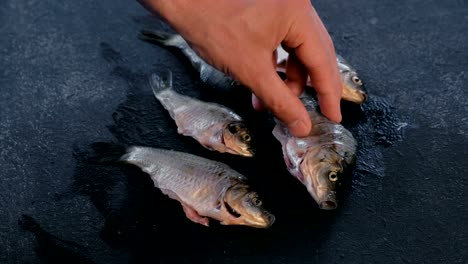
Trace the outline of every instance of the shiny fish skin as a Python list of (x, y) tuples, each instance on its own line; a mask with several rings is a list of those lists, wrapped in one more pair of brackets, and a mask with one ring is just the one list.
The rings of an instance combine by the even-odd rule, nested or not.
[[(357, 104), (361, 104), (367, 101), (369, 96), (367, 90), (366, 90), (362, 81), (359, 77), (355, 69), (341, 56), (337, 55), (336, 59), (342, 83), (343, 88), (342, 93), (342, 99), (346, 101), (352, 102)], [(286, 69), (286, 62), (289, 55), (281, 46), (277, 48), (277, 71), (285, 73)], [(307, 81), (307, 86), (312, 87), (311, 81), (309, 77)]]
[(365, 87), (356, 70), (341, 56), (337, 54), (337, 62), (343, 86), (342, 99), (359, 104), (361, 104), (367, 101), (369, 97), (369, 95)]
[(172, 76), (170, 70), (166, 81), (157, 75), (153, 74), (150, 78), (150, 85), (152, 88), (155, 96), (176, 122), (178, 129), (178, 133), (192, 137), (198, 141), (205, 148), (223, 153), (229, 153), (249, 157), (254, 156), (250, 144), (250, 133), (245, 127), (242, 118), (231, 110), (221, 105), (214, 103), (204, 102), (197, 99), (182, 95), (172, 89)]
[[(142, 40), (164, 46), (170, 46), (178, 48), (189, 60), (193, 66), (200, 74), (200, 78), (203, 82), (220, 89), (228, 90), (237, 84), (232, 78), (213, 67), (202, 59), (196, 53), (179, 34), (171, 34), (158, 31), (142, 30), (139, 36)], [(359, 104), (364, 103), (368, 98), (368, 94), (364, 87), (364, 86), (355, 69), (345, 60), (341, 56), (337, 55), (337, 62), (343, 86), (342, 99), (348, 101)], [(276, 49), (277, 66), (276, 71), (285, 73), (286, 68), (286, 62), (289, 54), (280, 46)], [(309, 78), (306, 85), (312, 86)]]
[[(225, 164), (190, 154), (176, 151), (138, 146), (132, 146), (125, 149), (125, 154), (121, 156), (120, 161), (135, 165), (150, 176), (155, 186), (171, 198), (180, 202), (188, 218), (194, 222), (208, 226), (209, 218), (215, 219), (226, 225), (245, 225), (260, 228), (266, 228), (272, 225), (275, 217), (258, 205), (259, 201), (255, 193), (249, 190), (246, 177), (237, 172)], [(237, 188), (242, 190), (241, 198), (256, 199), (255, 205), (242, 203), (239, 199), (230, 199)], [(236, 197), (240, 197), (238, 192)]]
[(189, 60), (194, 68), (198, 71), (200, 75), (200, 79), (205, 83), (211, 86), (221, 89), (228, 90), (237, 83), (232, 79), (232, 78), (218, 70), (206, 62), (200, 57), (197, 54), (181, 36), (177, 34), (171, 34), (163, 32), (158, 31), (142, 30), (139, 36), (142, 40), (164, 46), (171, 46), (179, 49)]
[(341, 125), (329, 120), (317, 111), (317, 101), (311, 97), (302, 95), (301, 99), (306, 107), (312, 122), (312, 129), (308, 137), (298, 138), (291, 135), (286, 127), (278, 122), (273, 131), (274, 137), (281, 143), (285, 162), (289, 172), (303, 183), (321, 209), (331, 210), (337, 208), (337, 201), (336, 192), (341, 180), (340, 178), (345, 169), (354, 162), (357, 145), (356, 141), (350, 132)]

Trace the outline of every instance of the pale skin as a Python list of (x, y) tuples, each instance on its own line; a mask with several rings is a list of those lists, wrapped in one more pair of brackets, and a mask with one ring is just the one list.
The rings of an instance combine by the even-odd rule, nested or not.
[[(331, 120), (337, 122), (341, 122), (340, 101), (342, 89), (333, 43), (325, 27), (309, 0), (142, 0), (138, 0), (149, 10), (160, 15), (180, 34), (184, 37), (195, 51), (210, 64), (232, 77), (252, 91), (252, 104), (255, 109), (260, 110), (267, 108), (277, 118), (286, 125), (292, 134), (299, 137), (307, 136), (311, 128), (311, 121), (304, 107), (298, 98), (306, 85), (307, 77), (310, 76), (311, 82), (318, 95), (321, 112)], [(290, 54), (286, 68), (286, 81), (281, 80), (276, 71), (275, 50), (281, 44)]]

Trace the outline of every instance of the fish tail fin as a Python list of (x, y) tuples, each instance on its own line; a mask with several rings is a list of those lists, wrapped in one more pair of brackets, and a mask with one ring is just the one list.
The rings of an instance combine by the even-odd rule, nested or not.
[(139, 36), (140, 39), (147, 42), (159, 45), (167, 46), (171, 46), (181, 48), (182, 46), (185, 42), (181, 36), (177, 34), (172, 34), (160, 31), (142, 30), (141, 29)]
[(150, 75), (149, 81), (151, 88), (153, 92), (156, 97), (163, 91), (167, 90), (171, 90), (173, 86), (172, 85), (172, 73), (169, 69), (165, 77), (161, 77), (161, 76), (154, 73)]
[(114, 143), (98, 142), (91, 144), (91, 148), (93, 149), (94, 153), (92, 160), (98, 163), (114, 163), (123, 161), (124, 156), (128, 153), (127, 147), (123, 145), (118, 144)]

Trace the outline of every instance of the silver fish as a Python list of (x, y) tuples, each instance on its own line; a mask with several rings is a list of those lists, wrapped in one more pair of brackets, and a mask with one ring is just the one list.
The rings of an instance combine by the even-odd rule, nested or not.
[[(361, 104), (367, 101), (369, 96), (367, 90), (366, 90), (362, 81), (358, 75), (357, 71), (341, 56), (337, 55), (336, 59), (338, 66), (343, 88), (342, 95), (342, 100), (349, 101), (354, 103)], [(286, 69), (286, 63), (289, 55), (281, 46), (277, 48), (277, 71), (285, 73)], [(311, 81), (309, 77), (307, 81), (307, 86), (312, 87)]]
[(197, 99), (182, 95), (176, 92), (172, 87), (172, 75), (170, 71), (165, 81), (157, 74), (152, 74), (150, 78), (150, 85), (155, 96), (175, 121), (178, 128), (178, 133), (192, 137), (198, 141), (205, 148), (223, 153), (229, 153), (249, 157), (254, 155), (251, 145), (251, 135), (242, 118), (231, 110), (221, 105), (214, 103), (201, 101)]
[(273, 224), (275, 217), (262, 207), (262, 203), (256, 192), (252, 191), (248, 184), (247, 178), (223, 163), (204, 158), (191, 154), (176, 151), (138, 146), (126, 147), (100, 142), (92, 145), (93, 149), (100, 155), (104, 157), (108, 156), (107, 161), (119, 161), (137, 166), (151, 177), (155, 187), (160, 189), (165, 194), (181, 203), (187, 218), (196, 223), (209, 226), (210, 218), (219, 221), (223, 225), (243, 225), (258, 228), (268, 228)]
[(342, 99), (359, 104), (363, 103), (367, 101), (369, 96), (367, 90), (366, 90), (362, 80), (358, 75), (357, 71), (342, 57), (339, 55), (337, 55), (337, 61), (339, 68), (339, 70), (343, 85)]
[(228, 90), (237, 83), (231, 77), (226, 75), (209, 64), (202, 59), (189, 45), (179, 34), (171, 34), (163, 32), (157, 31), (144, 30), (140, 32), (139, 37), (143, 40), (160, 45), (165, 46), (171, 46), (177, 48), (188, 58), (192, 65), (200, 74), (200, 78), (203, 82), (207, 84), (221, 89)]
[[(202, 59), (197, 54), (179, 34), (171, 34), (158, 31), (142, 30), (139, 36), (142, 39), (149, 42), (164, 46), (170, 46), (175, 47), (181, 50), (183, 54), (187, 57), (192, 64), (200, 73), (200, 79), (204, 82), (214, 87), (227, 90), (237, 84), (232, 78), (213, 67)], [(345, 60), (339, 55), (337, 55), (337, 62), (343, 85), (342, 99), (359, 104), (364, 103), (368, 98), (368, 94), (364, 86), (355, 69)], [(286, 68), (286, 62), (289, 55), (280, 45), (276, 50), (277, 66), (276, 71), (285, 73)], [(306, 85), (312, 86), (309, 78)]]
[(290, 134), (287, 128), (278, 121), (273, 131), (274, 137), (281, 143), (285, 162), (289, 172), (303, 183), (321, 209), (330, 210), (337, 208), (337, 197), (336, 192), (339, 185), (341, 176), (347, 166), (354, 162), (357, 145), (356, 141), (350, 132), (341, 125), (331, 121), (325, 117), (316, 110), (318, 103), (313, 97), (301, 95), (301, 99), (305, 106), (312, 122), (312, 128), (310, 133), (307, 137), (299, 138), (295, 137)]

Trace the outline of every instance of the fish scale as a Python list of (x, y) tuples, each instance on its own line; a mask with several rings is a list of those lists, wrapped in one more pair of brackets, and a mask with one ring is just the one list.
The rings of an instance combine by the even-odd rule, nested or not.
[(268, 228), (274, 223), (275, 217), (261, 206), (262, 202), (258, 198), (258, 194), (249, 187), (247, 178), (224, 163), (211, 160), (191, 154), (172, 150), (139, 146), (124, 146), (112, 143), (96, 142), (91, 145), (95, 153), (93, 160), (100, 162), (121, 162), (136, 166), (149, 175), (155, 186), (172, 199), (179, 201), (187, 218), (195, 223), (209, 226), (209, 218), (217, 220), (223, 225), (241, 225), (258, 228)]
[(298, 138), (291, 135), (286, 127), (278, 122), (273, 131), (273, 135), (282, 145), (283, 154), (288, 171), (302, 182), (322, 209), (336, 209), (336, 183), (338, 176), (332, 181), (329, 177), (342, 173), (345, 168), (354, 161), (357, 144), (354, 138), (350, 132), (340, 124), (331, 121), (317, 111), (318, 103), (315, 99), (308, 94), (304, 93), (300, 98), (308, 112), (312, 125), (311, 131), (309, 135), (302, 138)]
[(171, 34), (157, 31), (143, 30), (139, 37), (144, 40), (161, 45), (175, 47), (179, 49), (188, 59), (191, 63), (194, 68), (199, 72), (201, 80), (208, 85), (226, 90), (230, 89), (236, 82), (229, 76), (220, 71), (203, 60), (190, 46), (180, 35), (176, 34)]
[(150, 85), (156, 98), (169, 113), (171, 117), (176, 123), (178, 129), (178, 133), (186, 136), (190, 136), (196, 140), (207, 149), (223, 153), (227, 153), (249, 157), (253, 157), (250, 141), (250, 133), (246, 127), (241, 117), (228, 108), (219, 104), (211, 102), (206, 102), (177, 93), (172, 86), (172, 74), (170, 70), (165, 78), (152, 73), (149, 79)]
[(175, 109), (178, 109), (182, 107), (186, 107), (186, 105), (190, 102), (188, 98), (179, 94), (171, 92), (171, 90), (164, 90), (155, 95), (160, 102), (161, 102), (165, 109), (169, 111), (169, 112), (172, 118), (173, 117)]
[[(142, 30), (139, 36), (142, 40), (164, 46), (178, 48), (188, 59), (194, 68), (199, 72), (201, 81), (209, 85), (223, 90), (227, 90), (239, 85), (232, 77), (220, 71), (202, 59), (190, 46), (180, 34), (172, 34), (164, 32), (147, 30)], [(360, 104), (366, 101), (368, 96), (367, 92), (355, 69), (341, 56), (337, 54), (336, 60), (343, 86), (342, 99), (348, 101)], [(277, 55), (276, 68), (278, 72), (286, 73), (286, 65), (289, 55), (280, 45), (276, 50)], [(309, 77), (306, 85), (312, 86)]]
[(215, 124), (221, 123), (228, 119), (223, 118), (218, 115), (212, 115), (212, 119), (202, 118), (208, 116), (212, 113), (206, 108), (199, 105), (195, 105), (193, 106), (184, 107), (180, 112), (176, 110), (181, 117), (180, 119), (191, 126), (193, 130), (194, 129), (200, 131), (208, 128)]
[(189, 124), (193, 130), (201, 130), (206, 129), (215, 124), (224, 123), (228, 121), (240, 121), (241, 117), (231, 111), (225, 109), (221, 106), (217, 104), (199, 101), (196, 101), (192, 98), (179, 94), (171, 89), (166, 89), (156, 94), (157, 99), (161, 102), (166, 110), (168, 110), (172, 118), (180, 117), (179, 120), (183, 120), (184, 123)]
[(316, 101), (310, 98), (305, 97), (301, 99), (307, 107), (306, 107), (311, 117), (312, 122), (314, 123), (311, 134), (310, 138), (313, 140), (317, 147), (328, 145), (332, 146), (334, 151), (343, 159), (348, 158), (344, 161), (347, 163), (351, 163), (351, 160), (347, 157), (346, 153), (355, 153), (356, 149), (356, 143), (354, 138), (350, 132), (341, 125), (336, 123), (332, 122), (322, 115), (317, 112), (314, 108), (318, 105)]
[[(211, 210), (226, 190), (228, 186), (231, 186), (233, 181), (243, 182), (247, 179), (226, 165), (190, 154), (168, 150), (156, 149), (144, 147), (132, 147), (128, 151), (130, 152), (121, 158), (128, 163), (133, 164), (137, 166), (150, 175), (156, 187), (164, 191), (169, 191), (175, 193), (180, 201), (200, 210)], [(203, 191), (196, 191), (194, 190), (205, 190)]]

